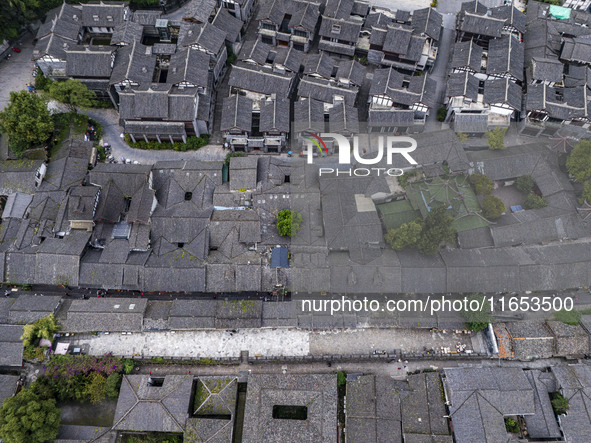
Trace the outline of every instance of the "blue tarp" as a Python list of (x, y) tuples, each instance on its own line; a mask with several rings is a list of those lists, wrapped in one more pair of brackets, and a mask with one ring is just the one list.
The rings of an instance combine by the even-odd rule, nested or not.
[(283, 247), (277, 247), (272, 250), (271, 263), (270, 268), (277, 268), (279, 267), (284, 268), (289, 268), (288, 255), (288, 249)]
[(511, 211), (513, 212), (517, 212), (523, 210), (521, 206), (519, 205), (514, 205), (516, 206), (511, 206)]

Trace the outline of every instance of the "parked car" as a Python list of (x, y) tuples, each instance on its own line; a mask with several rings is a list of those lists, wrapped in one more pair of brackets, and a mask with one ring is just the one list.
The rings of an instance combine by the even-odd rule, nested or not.
[(21, 49), (17, 47), (12, 47), (12, 50), (17, 53), (20, 53), (21, 51)]

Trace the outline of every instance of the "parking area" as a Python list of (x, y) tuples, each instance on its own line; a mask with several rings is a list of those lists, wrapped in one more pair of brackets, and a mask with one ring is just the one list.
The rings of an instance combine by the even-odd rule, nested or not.
[(34, 64), (32, 57), (34, 47), (32, 41), (34, 37), (30, 34), (26, 34), (20, 43), (13, 44), (21, 50), (20, 54), (10, 50), (11, 55), (10, 59), (4, 59), (0, 61), (0, 109), (4, 109), (9, 101), (10, 92), (25, 89), (27, 83), (33, 83), (33, 77), (32, 75)]

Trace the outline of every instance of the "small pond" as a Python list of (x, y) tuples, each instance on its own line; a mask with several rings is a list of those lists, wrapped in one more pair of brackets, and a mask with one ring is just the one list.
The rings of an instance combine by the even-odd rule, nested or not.
[(61, 423), (69, 425), (92, 426), (108, 427), (112, 425), (117, 404), (117, 400), (107, 400), (97, 403), (70, 401), (57, 404), (61, 411)]

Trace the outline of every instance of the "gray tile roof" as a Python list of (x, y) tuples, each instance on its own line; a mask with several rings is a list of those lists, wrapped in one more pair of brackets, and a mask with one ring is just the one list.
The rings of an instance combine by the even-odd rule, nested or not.
[(362, 26), (360, 22), (352, 21), (341, 19), (330, 18), (324, 15), (320, 26), (319, 35), (322, 37), (336, 38), (348, 42), (357, 42)]
[(15, 375), (8, 375), (0, 374), (0, 405), (7, 399), (13, 396), (16, 392), (17, 386), (17, 382), (19, 377)]
[(20, 367), (22, 366), (23, 352), (23, 344), (21, 340), (21, 337), (23, 333), (23, 327), (19, 325), (0, 325), (0, 343), (3, 351), (0, 354), (0, 366), (9, 366)]
[(66, 50), (66, 74), (70, 76), (79, 77), (92, 77), (109, 78), (111, 74), (111, 58), (115, 48), (111, 46), (99, 47), (72, 46)]
[(526, 110), (545, 110), (550, 117), (562, 120), (587, 116), (587, 104), (584, 98), (585, 94), (584, 87), (562, 88), (552, 87), (543, 84), (529, 85), (526, 97)]
[(552, 372), (556, 378), (560, 392), (569, 400), (569, 409), (567, 414), (560, 416), (560, 424), (566, 441), (581, 442), (585, 441), (591, 431), (591, 418), (588, 412), (591, 405), (591, 396), (589, 380), (591, 379), (588, 366), (583, 364), (575, 364), (571, 365), (562, 365), (551, 367)]
[(209, 71), (209, 57), (205, 52), (190, 48), (186, 48), (173, 54), (170, 59), (170, 65), (167, 80), (168, 83), (178, 84), (184, 82), (206, 89), (208, 85)]
[(255, 189), (257, 180), (256, 172), (257, 170), (257, 157), (235, 157), (230, 159), (230, 167), (229, 171), (230, 175), (230, 190), (249, 189)]
[(127, 20), (116, 26), (111, 37), (111, 45), (130, 45), (135, 41), (140, 39), (142, 35), (143, 29), (143, 25), (135, 20), (137, 12), (134, 15), (134, 20)]
[(511, 415), (529, 415), (535, 413), (533, 389), (521, 368), (454, 368), (445, 370), (448, 399), (451, 403), (450, 412), (455, 439), (458, 443), (480, 441), (491, 441), (500, 442), (509, 440), (504, 421), (504, 416)]
[(226, 33), (226, 41), (231, 44), (237, 41), (242, 29), (244, 23), (240, 20), (228, 12), (227, 8), (221, 7), (218, 11), (212, 23), (216, 27)]
[(497, 38), (501, 36), (501, 31), (505, 23), (505, 20), (486, 15), (482, 15), (472, 12), (462, 11), (458, 14), (457, 29), (460, 31), (478, 35)]
[(493, 39), (489, 44), (487, 68), (487, 74), (509, 74), (519, 81), (523, 80), (524, 56), (524, 45), (512, 36), (504, 36), (498, 39)]
[(322, 102), (314, 99), (306, 99), (302, 98), (295, 102), (294, 103), (294, 131), (297, 133), (301, 132), (305, 130), (309, 130), (312, 132), (322, 132), (324, 129), (324, 106)]
[(318, 79), (311, 77), (304, 77), (300, 82), (298, 89), (298, 96), (300, 97), (311, 98), (326, 103), (334, 103), (336, 97), (343, 97), (346, 104), (350, 106), (354, 106), (357, 96), (358, 88), (354, 86), (347, 88), (337, 86), (335, 83), (328, 80)]
[(558, 59), (552, 58), (544, 58), (532, 57), (529, 68), (529, 73), (533, 80), (537, 80), (553, 82), (561, 82), (563, 77), (563, 64)]
[(109, 332), (138, 332), (142, 330), (143, 320), (147, 304), (147, 299), (103, 298), (92, 298), (88, 300), (73, 300), (67, 312), (67, 318), (63, 321), (62, 330), (70, 332), (104, 331)]
[(310, 32), (313, 32), (320, 16), (319, 6), (316, 2), (300, 1), (290, 1), (286, 3), (286, 10), (291, 16), (288, 26), (291, 28), (302, 28)]
[(289, 132), (290, 128), (290, 101), (282, 98), (277, 98), (273, 100), (266, 100), (261, 102), (259, 131), (263, 132), (276, 131), (285, 132)]
[(576, 63), (591, 63), (591, 36), (583, 36), (576, 38), (565, 38), (562, 50), (560, 54), (560, 59)]
[(488, 104), (507, 104), (515, 110), (521, 111), (522, 101), (522, 90), (520, 86), (506, 78), (505, 79), (489, 80), (485, 81), (484, 92), (484, 102)]
[[(434, 106), (434, 101), (435, 81), (427, 75), (419, 76), (412, 76), (408, 79), (402, 74), (392, 68), (377, 69), (374, 73), (374, 78), (369, 91), (370, 96), (377, 95), (388, 95), (396, 105), (410, 106), (421, 103), (430, 107)], [(408, 87), (403, 86), (405, 81), (409, 82)]]
[(231, 87), (259, 93), (267, 95), (275, 94), (280, 97), (288, 97), (292, 86), (293, 78), (294, 74), (279, 74), (259, 67), (243, 65), (233, 65), (230, 73), (228, 83)]
[(151, 55), (148, 47), (134, 40), (131, 45), (122, 47), (117, 51), (112, 73), (111, 74), (110, 83), (115, 84), (127, 80), (140, 84), (147, 84), (151, 83), (156, 63), (156, 57)]
[(527, 428), (527, 431), (531, 438), (536, 439), (549, 439), (561, 437), (561, 432), (555, 417), (553, 409), (550, 400), (549, 393), (554, 391), (555, 385), (554, 375), (550, 372), (542, 372), (539, 370), (530, 370), (525, 373), (530, 383), (534, 389), (534, 398), (535, 414), (524, 416)]
[(322, 77), (326, 79), (330, 79), (336, 64), (336, 60), (323, 51), (318, 54), (308, 54), (305, 61), (304, 68), (304, 74), (309, 75), (316, 75)]
[(212, 52), (215, 56), (222, 50), (225, 44), (226, 34), (224, 31), (207, 22), (203, 24), (191, 24), (183, 22), (180, 29), (178, 38), (179, 44), (183, 46), (196, 45)]
[(235, 94), (231, 96), (224, 98), (222, 108), (221, 126), (219, 127), (223, 131), (228, 131), (234, 129), (250, 132), (252, 125), (252, 100), (240, 94)]
[(353, 10), (354, 0), (327, 0), (324, 12), (324, 16), (328, 17), (337, 18), (348, 18)]
[(342, 60), (338, 65), (336, 77), (339, 82), (343, 82), (346, 80), (352, 84), (361, 87), (366, 74), (365, 69), (360, 63), (354, 60)]
[(438, 41), (442, 27), (442, 15), (433, 8), (429, 7), (429, 8), (418, 9), (413, 11), (412, 16), (412, 26), (415, 31), (420, 34), (424, 34), (432, 38), (433, 40)]
[(483, 49), (471, 40), (463, 42), (457, 42), (454, 46), (453, 55), (451, 63), (451, 68), (468, 68), (475, 72), (480, 72)]
[(479, 85), (479, 79), (471, 73), (467, 71), (460, 72), (451, 73), (448, 80), (446, 95), (449, 97), (459, 97), (463, 96), (477, 102)]
[(303, 62), (306, 54), (301, 51), (297, 50), (292, 47), (287, 48), (283, 47), (277, 47), (276, 50), (277, 51), (274, 60), (274, 66), (280, 65), (294, 72), (299, 72), (301, 66)]
[(359, 126), (358, 109), (340, 102), (329, 110), (329, 124), (330, 132), (350, 134), (355, 134), (359, 133)]
[[(247, 392), (244, 424), (242, 441), (246, 443), (257, 443), (263, 441), (289, 441), (294, 443), (307, 441), (336, 441), (336, 418), (337, 395), (336, 376), (327, 374), (323, 375), (314, 374), (302, 375), (287, 374), (283, 375), (251, 374), (248, 381), (249, 387)], [(272, 406), (277, 405), (307, 405), (307, 420), (281, 420), (273, 419)]]
[(81, 17), (83, 26), (90, 27), (114, 27), (120, 24), (129, 14), (128, 3), (110, 2), (101, 2), (95, 3), (87, 3), (82, 5), (82, 12)]
[(526, 18), (524, 13), (519, 10), (511, 4), (507, 4), (502, 6), (491, 8), (491, 13), (493, 17), (503, 19), (505, 20), (505, 26), (512, 26), (521, 33), (525, 33), (526, 27)]
[(161, 387), (150, 386), (151, 375), (124, 375), (123, 380), (115, 413), (113, 430), (164, 432), (182, 433), (188, 416), (193, 380), (193, 375), (168, 375), (164, 377), (164, 381)]
[(191, 0), (183, 9), (183, 19), (190, 21), (195, 21), (199, 23), (207, 23), (212, 13), (215, 9), (217, 5), (216, 0)]
[(246, 40), (243, 44), (240, 52), (238, 55), (238, 60), (244, 60), (253, 61), (258, 64), (262, 66), (266, 64), (269, 54), (274, 47), (265, 43), (264, 44), (260, 38), (255, 40)]
[(485, 133), (488, 129), (488, 115), (483, 114), (456, 113), (454, 119), (454, 131), (468, 134), (475, 133)]

